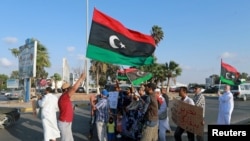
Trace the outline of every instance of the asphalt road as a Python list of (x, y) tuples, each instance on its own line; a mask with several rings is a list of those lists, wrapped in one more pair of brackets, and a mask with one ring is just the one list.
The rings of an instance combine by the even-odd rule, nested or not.
[[(30, 113), (22, 113), (21, 116), (20, 120), (16, 122), (17, 123), (10, 127), (9, 128), (0, 130), (0, 140), (3, 141), (7, 140), (10, 141), (43, 141), (43, 132), (41, 120), (35, 117)], [(74, 121), (72, 125), (72, 129), (74, 133), (74, 137), (75, 141), (87, 141), (88, 139), (88, 130), (89, 128), (88, 123), (90, 116), (89, 117), (89, 112), (87, 107), (83, 107), (85, 108), (76, 108), (74, 117)]]
[[(42, 125), (40, 120), (34, 117), (33, 117), (31, 113), (22, 113), (20, 120), (15, 123), (17, 124), (15, 124), (9, 128), (0, 130), (0, 140), (2, 141), (6, 140), (13, 141), (32, 141), (30, 140), (42, 141), (43, 139), (43, 132)], [(88, 136), (89, 124), (88, 124), (90, 116), (89, 113), (88, 107), (86, 104), (82, 106), (77, 108), (76, 107), (72, 128), (75, 141), (88, 141)], [(249, 110), (250, 112), (250, 100), (246, 101), (237, 101), (239, 100), (235, 101), (235, 108), (232, 117), (232, 124), (247, 124), (247, 122), (249, 122), (250, 115)], [(207, 125), (216, 123), (218, 108), (218, 102), (217, 97), (206, 97), (206, 116), (205, 135), (207, 130)], [(170, 133), (166, 137), (168, 141), (174, 141), (173, 137)], [(176, 126), (172, 121), (170, 117), (170, 124), (173, 131), (175, 130)], [(183, 141), (186, 141), (186, 136), (184, 133), (183, 137)], [(96, 136), (91, 140), (96, 141), (98, 141), (97, 140)], [(205, 141), (207, 141), (207, 137), (205, 136)], [(83, 102), (78, 102), (79, 105)], [(126, 141), (129, 141), (129, 139), (126, 139)]]

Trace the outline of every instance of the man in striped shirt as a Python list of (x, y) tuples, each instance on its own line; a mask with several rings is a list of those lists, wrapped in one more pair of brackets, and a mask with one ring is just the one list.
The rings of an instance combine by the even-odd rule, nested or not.
[(109, 105), (108, 96), (108, 92), (105, 88), (104, 90), (102, 90), (101, 94), (101, 98), (97, 103), (94, 108), (95, 111), (96, 109), (96, 123), (97, 133), (99, 141), (107, 141), (107, 126), (109, 115)]
[[(202, 96), (201, 89), (202, 87), (199, 85), (195, 85), (194, 88), (194, 95), (193, 100), (196, 106), (204, 108), (203, 109), (203, 118), (204, 119), (205, 116), (205, 98), (203, 94)], [(196, 135), (196, 137), (197, 141), (204, 141), (204, 137), (202, 136)], [(203, 120), (203, 124), (206, 122)]]

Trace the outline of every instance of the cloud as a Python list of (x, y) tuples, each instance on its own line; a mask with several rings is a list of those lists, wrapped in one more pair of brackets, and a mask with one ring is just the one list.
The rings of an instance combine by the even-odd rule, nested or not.
[(11, 61), (10, 61), (6, 58), (0, 58), (0, 65), (7, 67), (11, 66), (12, 65)]
[(86, 57), (82, 54), (78, 54), (77, 57), (78, 60), (85, 60)]
[(74, 46), (69, 46), (68, 48), (67, 46), (67, 51), (72, 52), (76, 49), (75, 48)]
[(191, 70), (192, 68), (190, 66), (184, 65), (181, 64), (180, 67), (184, 70)]
[(225, 59), (230, 58), (234, 58), (236, 55), (237, 54), (226, 52), (225, 52), (221, 54), (221, 58)]
[(15, 37), (6, 37), (1, 39), (3, 40), (3, 41), (8, 44), (13, 44), (17, 42), (19, 40)]

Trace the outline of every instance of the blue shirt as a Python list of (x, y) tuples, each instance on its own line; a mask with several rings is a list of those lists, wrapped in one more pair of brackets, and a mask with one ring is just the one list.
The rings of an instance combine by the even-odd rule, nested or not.
[(106, 98), (101, 98), (96, 105), (96, 121), (99, 122), (103, 122), (107, 123), (108, 122), (109, 112), (109, 102), (107, 98), (105, 97)]

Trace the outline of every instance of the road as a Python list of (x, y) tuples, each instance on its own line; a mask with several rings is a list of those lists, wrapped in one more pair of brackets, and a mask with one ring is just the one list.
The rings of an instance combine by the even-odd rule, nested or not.
[[(21, 141), (28, 141), (32, 140), (41, 141), (43, 140), (43, 132), (42, 125), (40, 120), (34, 117), (33, 117), (31, 113), (22, 113), (21, 118), (16, 124), (9, 128), (0, 130), (0, 140)], [(85, 103), (85, 106), (83, 106), (76, 108), (74, 117), (74, 121), (72, 125), (73, 134), (75, 141), (88, 141), (88, 131), (89, 127), (88, 124), (90, 116), (89, 113), (88, 107)], [(249, 114), (250, 108), (250, 100), (248, 101), (235, 101), (235, 108), (232, 117), (232, 124), (246, 124), (246, 120), (250, 118), (250, 112)], [(207, 125), (210, 124), (214, 124), (216, 123), (218, 108), (218, 101), (217, 97), (206, 97), (206, 118), (205, 133), (207, 130)], [(170, 124), (173, 131), (176, 127), (176, 125), (170, 119)], [(168, 134), (167, 137), (166, 135), (168, 141), (174, 141), (173, 136)], [(185, 134), (182, 141), (186, 141)], [(97, 141), (96, 136), (93, 140), (93, 141)]]

